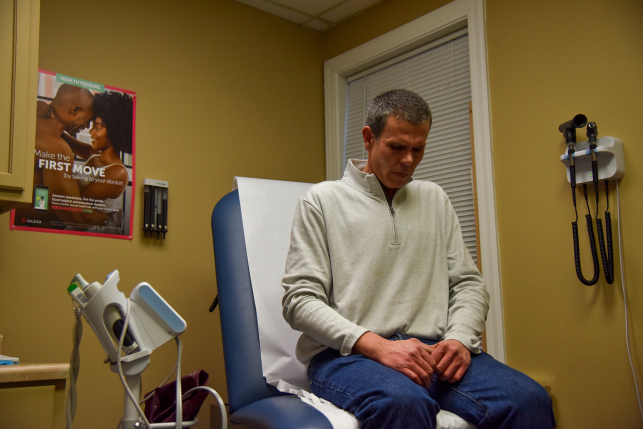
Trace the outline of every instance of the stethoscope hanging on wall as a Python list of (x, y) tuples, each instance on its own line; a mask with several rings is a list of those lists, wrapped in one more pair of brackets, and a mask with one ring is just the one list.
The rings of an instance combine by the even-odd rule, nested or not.
[[(614, 281), (613, 251), (611, 218), (609, 211), (609, 178), (621, 178), (623, 174), (622, 161), (622, 142), (618, 139), (609, 137), (606, 143), (607, 150), (597, 151), (597, 141), (598, 133), (596, 123), (592, 122), (588, 124), (586, 115), (578, 114), (571, 120), (560, 125), (558, 130), (564, 134), (567, 149), (566, 154), (562, 157), (569, 168), (569, 179), (571, 186), (576, 219), (572, 224), (575, 266), (577, 275), (580, 281), (587, 286), (592, 286), (598, 282), (600, 274), (593, 224), (587, 193), (587, 185), (590, 169), (583, 168), (583, 188), (587, 209), (586, 219), (593, 264), (593, 276), (590, 281), (584, 277), (581, 267), (578, 234), (578, 217), (576, 201), (576, 186), (577, 178), (576, 169), (578, 160), (582, 160), (583, 167), (588, 167), (588, 155), (591, 160), (591, 180), (594, 186), (596, 205), (596, 222), (601, 255), (606, 281), (611, 285)], [(604, 152), (613, 156), (605, 156), (602, 166), (606, 176), (605, 185), (605, 191), (607, 203), (605, 214), (607, 242), (604, 237), (602, 220), (598, 218), (599, 202), (599, 165), (597, 155)], [(576, 151), (576, 129), (587, 126), (588, 141), (578, 145), (589, 145), (588, 150)]]

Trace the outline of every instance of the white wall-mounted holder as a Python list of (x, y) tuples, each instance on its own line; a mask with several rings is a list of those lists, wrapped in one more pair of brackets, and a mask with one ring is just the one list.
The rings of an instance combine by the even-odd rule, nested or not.
[[(597, 160), (598, 168), (599, 181), (610, 180), (620, 180), (624, 175), (624, 158), (622, 141), (618, 138), (606, 136), (597, 139), (595, 152)], [(591, 160), (591, 151), (589, 148), (589, 141), (583, 141), (575, 145), (575, 152), (573, 156), (576, 169), (576, 183), (580, 184), (593, 183)], [(570, 171), (569, 167), (570, 163), (569, 157), (566, 153), (560, 156), (561, 162), (565, 165), (567, 172), (567, 179), (571, 184), (570, 177)]]

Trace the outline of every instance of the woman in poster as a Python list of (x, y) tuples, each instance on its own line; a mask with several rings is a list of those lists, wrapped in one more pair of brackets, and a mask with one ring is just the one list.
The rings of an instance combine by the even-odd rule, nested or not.
[(91, 145), (79, 141), (64, 132), (63, 137), (76, 156), (84, 160), (83, 173), (78, 180), (78, 184), (81, 197), (93, 200), (94, 209), (108, 215), (108, 220), (101, 230), (105, 232), (105, 227), (116, 234), (123, 226), (124, 216), (122, 208), (122, 202), (118, 199), (129, 184), (129, 174), (121, 159), (121, 152), (132, 153), (133, 99), (127, 94), (116, 91), (108, 91), (95, 94), (93, 107), (94, 117), (89, 133), (91, 137)]
[[(127, 94), (114, 91), (95, 94), (93, 107), (94, 113), (93, 125), (89, 132), (91, 139), (91, 146), (81, 142), (64, 132), (63, 136), (76, 156), (85, 160), (84, 167), (92, 168), (92, 173), (83, 175), (79, 182), (80, 193), (82, 197), (105, 200), (106, 205), (120, 196), (126, 188), (129, 181), (128, 172), (121, 160), (121, 152), (132, 153), (133, 99)], [(102, 173), (93, 173), (102, 168)]]

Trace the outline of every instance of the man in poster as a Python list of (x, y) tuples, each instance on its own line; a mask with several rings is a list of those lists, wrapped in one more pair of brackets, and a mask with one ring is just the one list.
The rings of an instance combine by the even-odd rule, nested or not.
[[(38, 111), (36, 121), (36, 134), (34, 168), (34, 187), (48, 188), (49, 196), (57, 195), (66, 196), (71, 200), (82, 201), (77, 180), (71, 180), (73, 169), (74, 155), (70, 147), (61, 136), (64, 131), (70, 134), (74, 134), (81, 129), (87, 128), (93, 116), (93, 108), (94, 98), (89, 90), (63, 83), (58, 90), (54, 99), (48, 106), (43, 102), (39, 101)], [(54, 228), (64, 228), (66, 224), (84, 225), (88, 228), (94, 225), (100, 225), (106, 223), (107, 215), (96, 211), (68, 210), (50, 210), (44, 213), (36, 210), (32, 206), (26, 205), (16, 209), (15, 219), (30, 219), (44, 221)]]

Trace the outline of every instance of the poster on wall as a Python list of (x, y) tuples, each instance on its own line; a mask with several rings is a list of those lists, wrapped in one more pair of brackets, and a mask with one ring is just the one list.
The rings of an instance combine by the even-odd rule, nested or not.
[(134, 202), (136, 93), (85, 80), (43, 70), (39, 70), (34, 169), (33, 202), (11, 211), (10, 229), (20, 230), (126, 239), (132, 239), (133, 212)]

